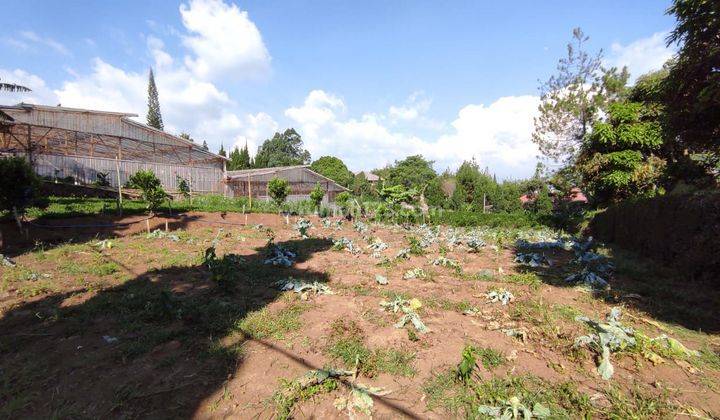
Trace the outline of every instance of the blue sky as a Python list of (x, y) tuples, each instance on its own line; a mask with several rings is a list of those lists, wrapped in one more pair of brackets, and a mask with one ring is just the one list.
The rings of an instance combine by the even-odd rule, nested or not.
[(0, 19), (4, 31), (0, 38), (0, 79), (28, 84), (35, 92), (24, 96), (3, 94), (0, 103), (23, 101), (85, 108), (135, 112), (145, 119), (147, 68), (154, 67), (167, 131), (178, 133), (184, 131), (216, 148), (248, 143), (252, 150), (275, 131), (295, 126), (314, 158), (329, 154), (341, 157), (354, 170), (371, 169), (418, 152), (435, 161), (439, 171), (473, 157), (503, 178), (519, 178), (532, 174), (537, 152), (529, 137), (538, 102), (538, 79), (547, 79), (564, 53), (573, 27), (580, 26), (591, 38), (590, 49), (604, 49), (606, 65), (627, 65), (635, 76), (658, 67), (673, 53), (664, 44), (665, 33), (674, 26), (673, 18), (664, 14), (669, 1), (535, 1), (495, 2), (377, 1), (349, 2), (341, 1), (233, 2), (218, 0), (94, 2), (88, 1), (53, 2), (28, 0), (10, 2)]

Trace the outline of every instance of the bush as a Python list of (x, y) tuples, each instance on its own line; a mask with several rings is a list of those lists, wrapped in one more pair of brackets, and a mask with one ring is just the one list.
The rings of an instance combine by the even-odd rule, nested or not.
[(510, 213), (484, 213), (465, 211), (444, 211), (442, 212), (431, 213), (430, 218), (431, 223), (436, 224), (443, 224), (462, 227), (467, 226), (513, 227), (514, 228), (531, 227), (538, 226), (542, 224), (537, 217), (530, 213), (525, 211)]
[(93, 183), (97, 186), (104, 187), (108, 187), (111, 185), (109, 179), (109, 172), (98, 172), (96, 175), (96, 181)]
[(343, 210), (347, 209), (351, 198), (350, 192), (344, 191), (336, 195), (335, 199), (335, 203), (340, 206)]
[(5, 210), (14, 213), (16, 218), (24, 214), (26, 208), (32, 205), (37, 197), (40, 185), (40, 181), (30, 164), (23, 157), (11, 157), (0, 159), (0, 197), (0, 210)]
[(188, 181), (184, 178), (179, 176), (180, 175), (176, 175), (178, 190), (182, 196), (186, 199), (190, 197), (190, 185)]
[(152, 211), (156, 210), (169, 196), (162, 187), (160, 181), (154, 173), (150, 170), (140, 170), (130, 177), (128, 181), (129, 188), (136, 188), (141, 190), (143, 200), (147, 202), (148, 209)]
[(310, 193), (310, 198), (314, 203), (316, 206), (320, 206), (320, 204), (325, 194), (325, 191), (319, 183), (316, 184), (316, 185)]
[(277, 206), (281, 206), (291, 191), (289, 183), (286, 179), (278, 178), (272, 178), (268, 183), (268, 193), (273, 201)]

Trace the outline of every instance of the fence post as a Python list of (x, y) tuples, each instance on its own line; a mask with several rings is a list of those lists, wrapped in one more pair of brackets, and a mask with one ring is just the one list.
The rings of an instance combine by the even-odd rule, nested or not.
[(116, 157), (115, 161), (116, 165), (117, 184), (118, 192), (118, 201), (117, 199), (118, 210), (119, 216), (122, 216), (122, 185), (120, 177), (119, 163), (119, 159), (117, 154)]

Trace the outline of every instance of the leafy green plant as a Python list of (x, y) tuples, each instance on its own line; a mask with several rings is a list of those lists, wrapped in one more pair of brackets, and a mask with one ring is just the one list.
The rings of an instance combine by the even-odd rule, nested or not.
[(146, 201), (148, 210), (153, 211), (159, 208), (162, 203), (170, 197), (164, 190), (159, 179), (152, 170), (140, 170), (131, 176), (128, 181), (128, 185), (132, 188), (136, 188), (141, 190), (143, 200)]
[(310, 193), (310, 198), (316, 206), (320, 206), (320, 205), (325, 194), (325, 191), (320, 184), (318, 182)]
[(37, 197), (40, 184), (40, 180), (36, 175), (31, 165), (23, 157), (9, 157), (0, 159), (0, 196), (0, 211), (4, 210), (13, 213), (17, 220), (24, 214), (27, 208), (33, 204)]
[(272, 178), (268, 183), (268, 193), (274, 203), (278, 206), (282, 205), (291, 191), (289, 183), (286, 179), (278, 178)]
[(100, 187), (108, 187), (112, 184), (110, 184), (109, 176), (109, 172), (98, 172), (96, 175), (96, 180), (93, 184)]
[(190, 198), (190, 185), (188, 181), (184, 178), (178, 175), (177, 174), (176, 179), (178, 190), (182, 196), (186, 199)]

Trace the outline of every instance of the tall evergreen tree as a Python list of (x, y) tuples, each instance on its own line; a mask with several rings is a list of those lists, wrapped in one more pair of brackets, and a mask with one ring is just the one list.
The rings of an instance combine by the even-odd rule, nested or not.
[(221, 142), (221, 146), (218, 152), (218, 155), (225, 157), (227, 157), (227, 154), (222, 143)]
[(246, 142), (245, 146), (240, 150), (238, 158), (240, 167), (239, 169), (248, 169), (252, 167), (252, 163), (250, 158), (249, 153), (248, 147)]
[(153, 127), (160, 130), (164, 129), (160, 108), (158, 93), (154, 78), (153, 72), (151, 67), (149, 74), (148, 89), (148, 105), (147, 122), (148, 126)]
[(203, 141), (202, 148), (206, 150), (209, 150), (209, 147), (206, 141), (204, 139)]

